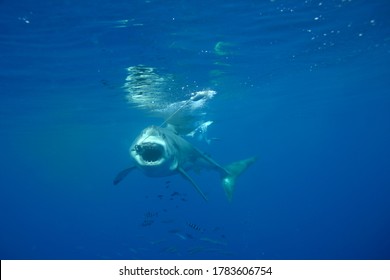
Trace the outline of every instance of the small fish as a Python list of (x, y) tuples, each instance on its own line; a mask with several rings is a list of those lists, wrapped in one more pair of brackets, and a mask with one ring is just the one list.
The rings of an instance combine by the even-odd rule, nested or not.
[(200, 239), (200, 240), (214, 244), (226, 246), (228, 244), (224, 242), (219, 240), (213, 239), (207, 237), (203, 237), (201, 238)]
[(139, 253), (138, 252), (137, 250), (133, 248), (129, 248), (129, 251), (135, 254)]
[(174, 234), (179, 237), (179, 238), (183, 240), (187, 240), (187, 238), (183, 235), (177, 232), (177, 233)]
[(168, 246), (170, 247), (166, 247), (161, 250), (163, 252), (173, 253), (177, 253), (178, 251), (177, 247), (175, 246)]
[(165, 239), (161, 239), (159, 240), (153, 240), (148, 242), (152, 245), (157, 245), (161, 243), (165, 242)]
[(205, 231), (197, 225), (189, 222), (187, 222), (187, 225), (191, 228), (197, 231), (201, 232)]

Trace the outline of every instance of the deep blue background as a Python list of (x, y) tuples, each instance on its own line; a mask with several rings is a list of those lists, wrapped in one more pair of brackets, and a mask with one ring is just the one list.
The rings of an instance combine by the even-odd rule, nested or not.
[[(177, 1), (158, 0), (140, 1), (72, 1), (20, 1), (2, 0), (0, 4), (0, 216), (0, 259), (390, 259), (390, 17), (390, 6), (386, 0), (379, 1), (278, 1)], [(209, 144), (194, 143), (223, 165), (255, 154), (260, 158), (239, 180), (233, 201), (228, 203), (221, 188), (218, 176), (212, 172), (191, 173), (210, 200), (206, 204), (185, 180), (177, 176), (159, 179), (147, 178), (139, 172), (132, 173), (121, 185), (114, 187), (111, 182), (117, 172), (129, 165), (128, 147), (141, 129), (151, 124), (160, 124), (162, 120), (152, 118), (128, 104), (122, 87), (127, 74), (125, 68), (139, 64), (154, 67), (163, 73), (173, 74), (178, 85), (193, 91), (208, 88), (219, 92), (208, 109), (214, 122), (209, 135), (221, 139)]]

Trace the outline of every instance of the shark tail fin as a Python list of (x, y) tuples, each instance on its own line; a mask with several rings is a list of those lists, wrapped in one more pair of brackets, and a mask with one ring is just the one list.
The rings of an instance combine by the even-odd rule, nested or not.
[(232, 163), (225, 167), (226, 173), (222, 178), (222, 185), (226, 195), (227, 195), (229, 201), (233, 200), (232, 199), (236, 181), (237, 177), (247, 169), (251, 164), (255, 162), (256, 158), (257, 157), (252, 157), (246, 159), (235, 162)]

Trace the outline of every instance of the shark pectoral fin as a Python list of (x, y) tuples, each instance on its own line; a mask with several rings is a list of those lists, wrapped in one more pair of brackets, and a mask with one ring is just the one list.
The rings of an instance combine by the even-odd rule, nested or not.
[(119, 172), (113, 181), (113, 184), (116, 185), (124, 179), (132, 170), (136, 168), (137, 167), (134, 166), (130, 167), (121, 171), (122, 172)]
[(251, 164), (255, 162), (256, 158), (257, 157), (252, 157), (247, 159), (235, 162), (232, 163), (225, 167), (227, 174), (223, 176), (222, 181), (222, 185), (227, 196), (229, 201), (231, 201), (235, 187), (236, 180), (239, 175), (247, 169)]
[(205, 201), (207, 201), (207, 199), (203, 192), (200, 189), (197, 185), (187, 173), (181, 168), (177, 168), (177, 171), (186, 179), (192, 184), (198, 193), (202, 196)]
[(205, 160), (207, 162), (215, 169), (222, 173), (227, 173), (227, 170), (223, 167), (220, 165), (210, 157), (205, 154), (199, 150), (196, 149), (198, 156), (199, 156)]

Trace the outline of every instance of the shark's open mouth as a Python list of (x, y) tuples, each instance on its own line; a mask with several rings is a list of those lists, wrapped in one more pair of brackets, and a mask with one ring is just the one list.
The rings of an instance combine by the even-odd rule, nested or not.
[(135, 151), (136, 151), (138, 155), (140, 155), (145, 162), (151, 163), (159, 161), (163, 157), (164, 153), (164, 147), (160, 144), (147, 142), (139, 145), (135, 145)]

